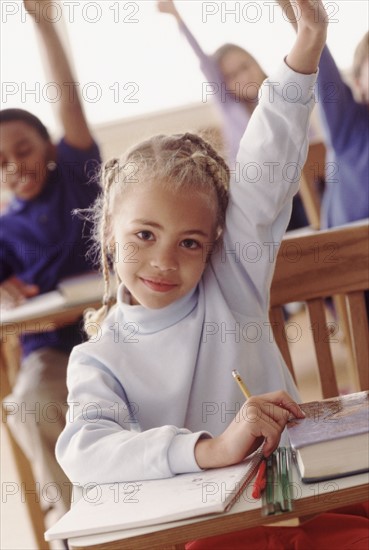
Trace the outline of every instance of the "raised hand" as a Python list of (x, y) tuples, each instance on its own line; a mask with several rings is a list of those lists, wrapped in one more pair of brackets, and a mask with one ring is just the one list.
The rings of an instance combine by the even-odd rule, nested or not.
[(23, 0), (23, 2), (24, 6), (27, 11), (35, 20), (39, 21), (42, 10), (43, 5), (48, 4), (46, 3), (50, 4), (50, 0)]
[(45, 53), (45, 57), (49, 70), (49, 77), (61, 88), (61, 96), (56, 106), (58, 110), (58, 115), (64, 130), (64, 137), (68, 144), (80, 149), (87, 149), (92, 146), (93, 139), (86, 120), (78, 92), (74, 91), (72, 100), (70, 100), (71, 93), (70, 84), (76, 82), (65, 50), (58, 34), (57, 27), (49, 18), (43, 15), (45, 5), (46, 7), (56, 3), (49, 0), (23, 0), (25, 8), (29, 13), (33, 19), (38, 33), (41, 39), (41, 43)]
[[(286, 1), (282, 0), (277, 0), (294, 25), (297, 31), (297, 37), (294, 45), (287, 57), (286, 62), (291, 68), (297, 72), (305, 74), (311, 74), (317, 71), (320, 57), (326, 41), (328, 22), (328, 17), (323, 5), (322, 0), (291, 0), (289, 9)], [(294, 15), (291, 12), (292, 8)]]
[(328, 25), (328, 17), (322, 2), (322, 0), (292, 0), (290, 3), (295, 15), (295, 19), (297, 24), (298, 32), (301, 30), (309, 30), (315, 33), (320, 33), (325, 37)]
[(157, 3), (157, 7), (159, 12), (173, 15), (176, 19), (180, 19), (180, 16), (177, 10), (173, 0), (158, 0)]

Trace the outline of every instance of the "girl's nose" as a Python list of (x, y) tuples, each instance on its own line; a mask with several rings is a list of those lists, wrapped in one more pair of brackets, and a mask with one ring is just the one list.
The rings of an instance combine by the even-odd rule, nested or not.
[(151, 266), (162, 271), (173, 271), (177, 269), (178, 265), (176, 255), (174, 251), (168, 248), (157, 248), (154, 253), (150, 262)]

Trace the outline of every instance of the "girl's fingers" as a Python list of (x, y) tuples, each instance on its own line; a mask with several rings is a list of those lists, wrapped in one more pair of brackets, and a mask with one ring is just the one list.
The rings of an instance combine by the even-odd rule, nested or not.
[(20, 303), (25, 299), (23, 295), (16, 286), (8, 283), (4, 283), (1, 287), (1, 298), (2, 304), (8, 307), (11, 305), (14, 305)]
[(12, 277), (0, 285), (0, 295), (2, 306), (8, 308), (12, 306), (18, 305), (24, 302), (26, 298), (34, 296), (39, 293), (39, 288), (35, 285), (29, 285), (21, 281), (15, 277)]
[(272, 392), (260, 397), (290, 412), (294, 416), (298, 418), (304, 418), (305, 414), (299, 406), (291, 397), (287, 392), (283, 391), (276, 392)]
[(265, 416), (259, 420), (258, 424), (255, 428), (254, 432), (251, 432), (253, 436), (257, 439), (264, 438), (265, 444), (264, 442), (263, 452), (264, 456), (269, 456), (278, 446), (280, 439), (284, 426), (282, 426), (271, 418)]

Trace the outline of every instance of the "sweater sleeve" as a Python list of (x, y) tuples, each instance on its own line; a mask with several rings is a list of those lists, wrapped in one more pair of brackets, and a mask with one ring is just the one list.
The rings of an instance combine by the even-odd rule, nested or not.
[[(231, 180), (230, 197), (222, 246), (215, 250), (211, 258), (210, 266), (213, 270), (227, 302), (232, 309), (244, 315), (259, 316), (267, 311), (269, 304), (269, 293), (277, 251), (291, 215), (292, 197), (298, 191), (300, 172), (306, 158), (308, 143), (307, 135), (310, 116), (314, 103), (313, 91), (316, 75), (305, 75), (294, 72), (284, 63), (275, 75), (264, 82), (259, 103), (251, 118), (241, 142), (236, 164)], [(250, 304), (254, 304), (256, 310), (250, 311)]]
[(217, 63), (213, 60), (211, 56), (207, 55), (202, 49), (197, 41), (189, 29), (182, 20), (179, 24), (179, 28), (189, 44), (195, 54), (199, 60), (201, 69), (207, 80), (215, 89), (215, 92), (219, 91), (219, 98), (220, 96), (220, 87), (223, 81), (222, 76), (218, 67)]
[(139, 410), (139, 403), (130, 403), (122, 385), (115, 375), (94, 357), (80, 351), (81, 345), (72, 351), (68, 368), (67, 384), (69, 389), (66, 425), (58, 440), (56, 447), (56, 458), (73, 484), (85, 486), (90, 483), (106, 483), (165, 478), (180, 473), (201, 471), (194, 458), (194, 447), (200, 437), (211, 437), (207, 432), (193, 433), (186, 429), (181, 429), (171, 425), (165, 425), (141, 432), (136, 415)]
[(99, 147), (94, 141), (90, 148), (85, 150), (71, 146), (63, 137), (57, 146), (57, 163), (60, 169), (63, 169), (67, 175), (68, 184), (78, 185), (92, 182), (91, 187), (94, 187), (99, 190), (99, 186), (97, 184), (97, 178), (99, 174), (101, 162), (101, 157)]
[(355, 99), (350, 88), (343, 80), (339, 70), (327, 46), (325, 46), (320, 60), (317, 87), (318, 91), (317, 96), (317, 100), (327, 134), (327, 138), (333, 149), (338, 156), (346, 153), (357, 129), (357, 125), (362, 118), (362, 106)]

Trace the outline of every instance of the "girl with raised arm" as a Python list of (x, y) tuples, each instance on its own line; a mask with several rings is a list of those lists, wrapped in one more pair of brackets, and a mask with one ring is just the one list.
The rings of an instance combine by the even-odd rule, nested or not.
[(160, 12), (172, 15), (176, 20), (180, 30), (199, 59), (201, 68), (208, 82), (213, 88), (211, 97), (215, 99), (222, 117), (222, 131), (227, 162), (232, 166), (236, 159), (241, 139), (252, 114), (258, 103), (258, 95), (261, 85), (267, 76), (259, 64), (251, 54), (236, 44), (225, 44), (216, 50), (213, 55), (207, 55), (203, 50), (183, 20), (173, 0), (158, 0), (157, 4)]
[[(302, 13), (296, 41), (286, 60), (265, 84), (265, 91), (241, 142), (238, 158), (241, 168), (250, 162), (259, 168), (258, 182), (248, 180), (246, 171), (231, 179), (228, 165), (209, 144), (195, 134), (154, 137), (136, 146), (121, 159), (112, 159), (103, 170), (102, 194), (96, 205), (96, 233), (107, 285), (102, 308), (86, 316), (86, 329), (92, 334), (91, 340), (73, 349), (68, 369), (70, 413), (66, 427), (58, 440), (57, 457), (72, 482), (77, 485), (156, 479), (239, 463), (265, 440), (264, 452), (267, 456), (277, 447), (289, 415), (303, 416), (297, 403), (298, 393), (271, 333), (268, 316), (270, 286), (273, 274), (275, 254), (288, 223), (293, 195), (298, 190), (299, 170), (285, 178), (286, 165), (302, 166), (306, 157), (308, 124), (314, 102), (313, 91), (318, 63), (326, 38), (325, 14), (321, 1), (297, 0)], [(208, 548), (253, 548), (253, 530), (238, 535), (238, 542), (210, 541)], [(111, 309), (108, 272), (110, 263), (114, 266), (121, 282), (117, 294), (117, 304)], [(231, 374), (236, 367), (253, 396), (245, 404)], [(290, 86), (299, 87), (299, 101), (286, 93)]]

